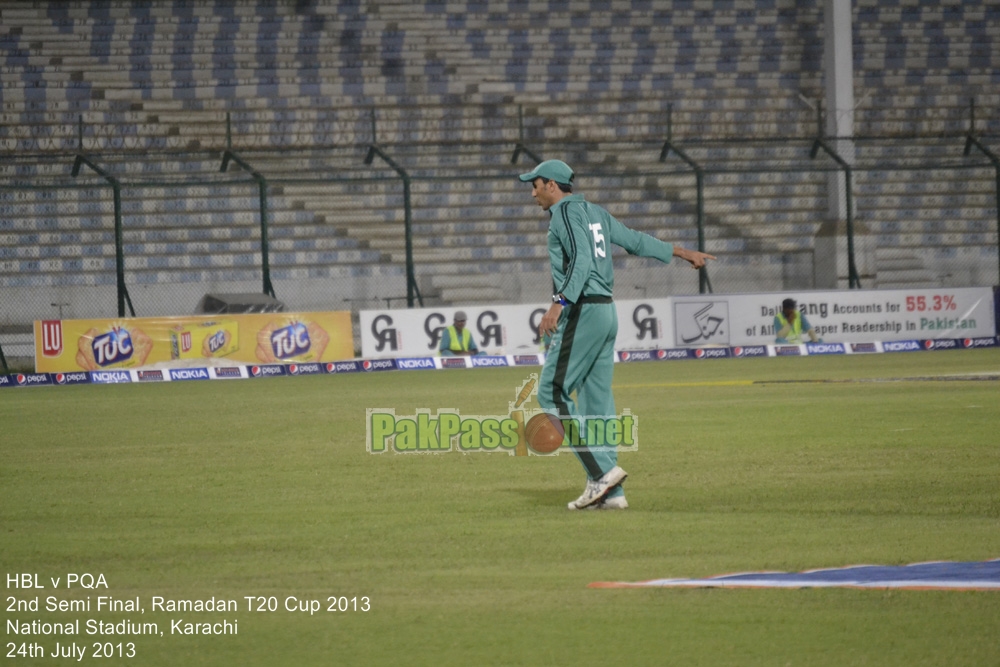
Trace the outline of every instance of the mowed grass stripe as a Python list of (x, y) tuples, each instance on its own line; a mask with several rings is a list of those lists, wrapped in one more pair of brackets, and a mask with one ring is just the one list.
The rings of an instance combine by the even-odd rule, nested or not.
[[(616, 365), (616, 405), (640, 416), (640, 449), (622, 455), (631, 507), (626, 513), (567, 512), (564, 504), (581, 492), (584, 474), (573, 456), (515, 458), (501, 454), (371, 455), (364, 450), (365, 408), (393, 407), (400, 416), (420, 408), (455, 408), (466, 414), (504, 414), (531, 368), (299, 377), (223, 382), (18, 389), (0, 393), (0, 563), (5, 571), (64, 577), (66, 572), (104, 572), (114, 597), (235, 598), (253, 595), (325, 600), (329, 595), (369, 595), (373, 610), (366, 614), (238, 613), (239, 636), (139, 638), (136, 665), (508, 664), (608, 664), (658, 665), (999, 664), (1000, 594), (979, 592), (801, 591), (597, 591), (586, 584), (769, 569), (789, 571), (863, 563), (899, 564), (933, 560), (982, 560), (1000, 555), (1000, 453), (996, 445), (1000, 416), (993, 383), (750, 384), (753, 380), (886, 377), (1000, 370), (999, 351), (980, 350), (851, 358), (712, 360)], [(147, 610), (138, 620), (164, 624), (177, 615)], [(106, 592), (46, 590), (41, 593), (81, 597)], [(212, 614), (184, 614), (195, 622), (219, 620)], [(42, 612), (40, 620), (65, 620), (65, 614)]]

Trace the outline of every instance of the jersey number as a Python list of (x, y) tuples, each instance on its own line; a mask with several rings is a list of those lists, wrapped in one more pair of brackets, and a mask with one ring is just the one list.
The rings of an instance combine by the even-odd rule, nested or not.
[(605, 240), (600, 223), (593, 223), (589, 225), (589, 227), (593, 234), (594, 240), (594, 254), (596, 258), (602, 258), (606, 257), (605, 244)]

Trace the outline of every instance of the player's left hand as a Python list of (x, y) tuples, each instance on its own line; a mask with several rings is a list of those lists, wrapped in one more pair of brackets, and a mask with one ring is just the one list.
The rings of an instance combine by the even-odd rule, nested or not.
[(550, 335), (554, 334), (558, 325), (559, 318), (563, 309), (562, 305), (558, 303), (554, 303), (545, 314), (539, 324), (539, 334), (543, 335), (547, 334)]

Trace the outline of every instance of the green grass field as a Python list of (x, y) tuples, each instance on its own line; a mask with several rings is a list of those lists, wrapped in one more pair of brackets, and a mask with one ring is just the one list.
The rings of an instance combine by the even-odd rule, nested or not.
[[(151, 385), (51, 387), (0, 391), (0, 561), (6, 574), (36, 573), (44, 590), (5, 589), (5, 646), (79, 644), (92, 654), (94, 641), (135, 646), (134, 665), (949, 665), (1000, 665), (1000, 593), (856, 590), (589, 589), (589, 582), (703, 576), (758, 569), (797, 570), (865, 563), (896, 564), (934, 560), (982, 560), (1000, 557), (1000, 386), (996, 381), (937, 381), (745, 384), (746, 380), (862, 379), (1000, 372), (1000, 349), (849, 357), (787, 358), (623, 364), (616, 367), (616, 401), (640, 416), (638, 451), (622, 454), (631, 508), (624, 512), (568, 512), (564, 505), (583, 489), (583, 471), (573, 456), (517, 458), (502, 454), (370, 455), (365, 450), (365, 408), (456, 408), (466, 414), (502, 414), (530, 369), (390, 373)], [(240, 609), (226, 613), (153, 611), (153, 595), (169, 599), (235, 599)], [(155, 623), (164, 636), (93, 636), (84, 631), (87, 619)], [(9, 621), (82, 622), (79, 637), (12, 635)], [(172, 636), (171, 621), (200, 623), (238, 622), (238, 635)], [(98, 596), (140, 600), (144, 613), (95, 611)], [(326, 612), (330, 596), (368, 597), (370, 611)], [(103, 574), (107, 589), (64, 588), (68, 573)], [(91, 601), (91, 612), (45, 612), (48, 599)], [(322, 602), (318, 613), (283, 610), (288, 597)], [(248, 611), (246, 597), (275, 598), (279, 611)], [(69, 660), (20, 657), (9, 664), (61, 664)], [(15, 611), (37, 597), (41, 611)]]

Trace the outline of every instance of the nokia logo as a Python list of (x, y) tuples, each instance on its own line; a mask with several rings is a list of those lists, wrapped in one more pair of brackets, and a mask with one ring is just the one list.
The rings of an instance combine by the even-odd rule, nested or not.
[(883, 342), (883, 351), (888, 352), (918, 351), (923, 348), (917, 340), (908, 340), (906, 341), (897, 341)]
[(423, 358), (409, 358), (397, 359), (396, 362), (397, 368), (401, 370), (426, 369), (435, 369), (433, 359), (425, 357)]
[(472, 356), (471, 361), (473, 367), (499, 367), (508, 365), (505, 357), (497, 356)]
[(119, 383), (131, 383), (131, 377), (129, 371), (91, 371), (91, 381), (94, 383), (106, 384)]
[(170, 379), (175, 381), (190, 380), (205, 380), (210, 379), (206, 368), (194, 368), (190, 369), (169, 369)]

